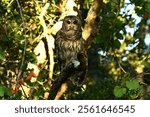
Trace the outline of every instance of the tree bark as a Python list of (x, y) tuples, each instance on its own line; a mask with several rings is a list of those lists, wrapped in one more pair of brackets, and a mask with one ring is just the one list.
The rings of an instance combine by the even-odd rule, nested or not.
[(86, 41), (86, 48), (88, 48), (88, 47), (91, 43), (94, 38), (98, 33), (99, 31), (98, 32), (99, 27), (100, 17), (100, 11), (102, 4), (102, 0), (94, 0), (92, 5), (89, 11), (87, 16), (85, 25), (83, 31), (82, 36), (83, 34), (83, 37)]

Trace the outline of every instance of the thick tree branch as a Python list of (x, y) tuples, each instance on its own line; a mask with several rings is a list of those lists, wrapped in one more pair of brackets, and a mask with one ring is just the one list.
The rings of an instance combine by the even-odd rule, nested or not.
[(50, 61), (49, 70), (49, 80), (48, 78), (49, 82), (49, 86), (53, 75), (54, 62), (53, 57), (54, 59), (53, 54), (54, 56), (53, 52), (54, 44), (54, 40), (48, 33), (48, 29), (45, 22), (44, 18), (44, 14), (45, 15), (47, 10), (50, 5), (49, 3), (46, 3), (42, 10), (42, 12), (40, 14), (39, 18), (44, 31), (43, 34), (44, 34), (44, 38), (45, 36), (48, 44), (48, 50), (49, 60), (50, 58), (49, 63)]
[(95, 36), (97, 35), (99, 27), (99, 16), (102, 3), (102, 0), (94, 0), (92, 5), (89, 11), (87, 16), (85, 25), (83, 31), (82, 36), (83, 34), (83, 37), (86, 41), (86, 48), (90, 45)]
[(75, 69), (73, 64), (71, 64), (65, 68), (64, 69), (60, 74), (58, 78), (57, 77), (53, 84), (51, 88), (50, 93), (48, 99), (50, 100), (54, 100), (62, 84), (63, 83), (74, 73)]

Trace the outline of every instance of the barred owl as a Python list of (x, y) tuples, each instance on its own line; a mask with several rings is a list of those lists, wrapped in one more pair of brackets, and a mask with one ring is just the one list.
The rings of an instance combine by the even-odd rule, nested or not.
[(66, 16), (63, 21), (62, 27), (61, 30), (59, 30), (56, 36), (55, 44), (58, 57), (58, 63), (60, 67), (60, 71), (64, 69), (65, 66), (66, 68), (68, 64), (74, 63), (75, 66), (79, 66), (77, 65), (80, 64), (78, 58), (79, 55), (77, 54), (85, 54), (84, 45), (84, 41), (82, 37), (81, 20), (76, 16)]
[[(85, 42), (83, 38), (82, 37), (81, 21), (79, 17), (75, 16), (66, 16), (63, 21), (62, 28), (57, 32), (55, 41), (56, 59), (55, 70), (53, 71), (60, 71), (60, 74), (67, 74), (68, 78), (63, 79), (62, 76), (60, 78), (58, 74), (57, 77), (52, 85), (52, 89), (50, 90), (55, 90), (52, 92), (54, 92), (60, 88), (60, 85), (68, 80), (72, 80), (80, 84), (83, 82), (86, 76), (87, 61), (87, 57), (85, 49)], [(65, 69), (71, 65), (73, 65), (73, 71), (69, 73), (69, 69)], [(64, 72), (68, 72), (68, 74), (66, 73), (62, 73)]]

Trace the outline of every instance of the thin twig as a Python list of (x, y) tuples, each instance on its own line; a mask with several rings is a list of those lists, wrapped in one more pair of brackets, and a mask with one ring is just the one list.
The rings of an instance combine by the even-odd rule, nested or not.
[(119, 62), (118, 60), (119, 68), (125, 73), (127, 73), (124, 69)]
[(23, 15), (22, 10), (20, 5), (19, 0), (16, 0), (19, 10), (20, 15), (23, 23), (24, 33), (24, 43), (23, 56), (21, 62), (20, 69), (19, 67), (19, 72), (17, 76), (16, 80), (17, 82), (20, 77), (22, 73), (22, 69), (24, 64), (26, 52), (27, 43), (26, 32), (26, 25)]
[(114, 56), (117, 63), (120, 69), (121, 70), (126, 74), (127, 73), (123, 67), (121, 65), (119, 61), (119, 58), (117, 56), (115, 50), (114, 52)]
[(28, 97), (25, 92), (25, 91), (20, 83), (20, 86), (24, 94), (24, 96), (27, 100), (28, 98)]
[[(20, 15), (23, 23), (24, 35), (24, 43), (23, 56), (21, 62), (20, 69), (19, 67), (19, 72), (16, 79), (16, 80), (18, 84), (18, 81), (22, 73), (22, 71), (25, 59), (26, 51), (27, 44), (26, 31), (26, 25), (23, 15), (22, 10), (20, 5), (19, 0), (16, 0), (19, 10)], [(26, 94), (22, 86), (21, 87), (26, 98), (28, 99)]]
[(13, 4), (14, 0), (11, 0), (7, 6), (8, 7), (9, 7)]

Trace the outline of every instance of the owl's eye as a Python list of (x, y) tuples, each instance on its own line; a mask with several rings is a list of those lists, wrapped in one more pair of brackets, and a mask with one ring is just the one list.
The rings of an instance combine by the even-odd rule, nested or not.
[(70, 24), (71, 23), (68, 19), (67, 22), (67, 24)]
[(73, 20), (73, 24), (77, 24), (78, 22), (76, 19), (74, 22)]

